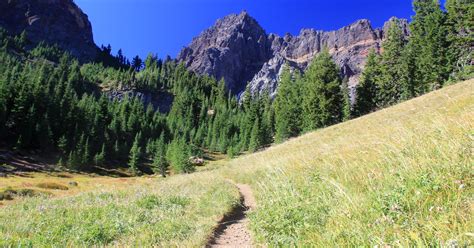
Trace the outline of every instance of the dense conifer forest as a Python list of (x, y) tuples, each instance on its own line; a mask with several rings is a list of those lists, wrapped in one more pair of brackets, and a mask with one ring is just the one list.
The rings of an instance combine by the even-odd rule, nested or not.
[[(77, 170), (90, 171), (95, 166), (107, 167), (126, 166), (134, 173), (153, 172), (165, 175), (170, 166), (175, 172), (188, 173), (194, 171), (189, 157), (202, 157), (205, 151), (215, 151), (227, 154), (231, 157), (247, 151), (253, 152), (274, 142), (281, 142), (306, 132), (331, 125), (387, 107), (442, 87), (450, 82), (473, 77), (473, 5), (461, 1), (447, 0), (445, 11), (434, 1), (414, 0), (414, 9), (416, 13), (410, 25), (410, 37), (405, 39), (398, 24), (392, 25), (382, 46), (382, 53), (371, 52), (357, 89), (355, 104), (350, 101), (348, 85), (327, 50), (317, 55), (305, 73), (292, 72), (287, 69), (282, 73), (278, 93), (273, 101), (267, 93), (254, 94), (247, 88), (242, 100), (227, 91), (224, 82), (191, 73), (182, 65), (169, 58), (163, 60), (151, 54), (143, 61), (137, 56), (130, 61), (119, 51), (117, 55), (112, 55), (110, 46), (102, 48), (95, 62), (82, 64), (55, 46), (40, 44), (33, 50), (25, 33), (14, 37), (0, 29), (0, 145), (14, 150), (39, 151), (57, 154), (58, 165)], [(147, 105), (137, 96), (115, 97), (108, 92), (129, 90), (154, 94), (164, 93), (173, 95), (170, 112), (161, 111), (151, 104)]]

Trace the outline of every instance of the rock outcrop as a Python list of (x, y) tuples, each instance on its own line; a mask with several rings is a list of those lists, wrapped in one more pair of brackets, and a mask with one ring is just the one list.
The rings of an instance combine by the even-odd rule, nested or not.
[[(217, 21), (215, 25), (193, 40), (190, 46), (183, 49), (178, 57), (178, 61), (183, 62), (189, 69), (200, 74), (205, 74), (224, 79), (229, 89), (238, 94), (249, 84), (252, 92), (261, 92), (267, 89), (273, 96), (276, 92), (279, 78), (283, 65), (288, 64), (292, 70), (305, 70), (315, 56), (324, 49), (328, 49), (335, 61), (340, 66), (342, 76), (347, 77), (352, 88), (357, 84), (368, 54), (372, 48), (379, 52), (386, 31), (396, 18), (391, 19), (380, 29), (374, 29), (368, 20), (360, 20), (338, 30), (334, 31), (319, 31), (312, 29), (303, 29), (297, 37), (288, 34), (283, 37), (273, 34), (266, 35), (265, 31), (245, 11), (238, 15), (231, 15)], [(400, 19), (399, 24), (408, 36), (408, 22)]]
[(28, 40), (32, 42), (31, 46), (35, 46), (39, 42), (44, 41), (49, 44), (56, 44), (61, 48), (69, 52), (82, 61), (86, 61), (95, 59), (98, 49), (93, 40), (92, 28), (87, 16), (82, 11), (72, 0), (0, 0), (0, 26), (9, 31), (12, 35), (16, 35), (26, 31)]
[(182, 50), (177, 59), (185, 64), (188, 68), (197, 73), (210, 75), (219, 80), (224, 79), (228, 89), (235, 93), (242, 91), (245, 87), (247, 82), (251, 80), (256, 73), (262, 68), (263, 64), (272, 58), (271, 44), (268, 40), (266, 32), (261, 27), (256, 20), (249, 16), (247, 12), (243, 12), (238, 15), (233, 14), (218, 20), (214, 26), (206, 30), (193, 40), (190, 45)]
[(151, 105), (155, 111), (159, 111), (162, 113), (169, 113), (172, 107), (173, 101), (174, 101), (174, 97), (171, 93), (167, 92), (161, 92), (139, 91), (131, 89), (119, 89), (121, 90), (116, 90), (104, 91), (110, 100), (116, 100), (121, 101), (127, 98), (131, 99), (131, 98), (135, 97), (139, 99), (143, 102), (145, 106)]

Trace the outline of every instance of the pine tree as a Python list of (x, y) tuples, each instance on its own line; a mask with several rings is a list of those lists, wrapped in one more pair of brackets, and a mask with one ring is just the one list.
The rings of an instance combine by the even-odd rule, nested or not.
[(103, 166), (105, 162), (106, 158), (105, 144), (103, 144), (101, 149), (100, 153), (96, 154), (94, 158), (95, 165), (98, 166)]
[(376, 105), (377, 86), (380, 74), (380, 70), (379, 59), (377, 55), (373, 49), (369, 53), (365, 67), (361, 75), (360, 81), (356, 89), (356, 99), (354, 109), (355, 115), (360, 116), (367, 114), (371, 112), (375, 111), (377, 104)]
[(473, 60), (474, 48), (474, 6), (470, 0), (446, 0), (445, 8), (447, 11), (447, 15), (446, 26), (448, 34), (447, 38), (449, 45), (447, 53), (448, 71), (452, 80), (462, 80), (474, 76), (474, 67), (471, 63)]
[(447, 47), (447, 31), (445, 25), (445, 13), (441, 10), (440, 5), (438, 0), (414, 0), (413, 4), (414, 8), (415, 14), (410, 25), (411, 36), (408, 44), (413, 52), (415, 66), (414, 81), (416, 94), (420, 95), (442, 86), (448, 75), (446, 47)]
[(381, 69), (377, 85), (376, 99), (378, 107), (384, 107), (392, 105), (399, 102), (403, 94), (402, 90), (405, 88), (403, 83), (406, 79), (403, 64), (404, 63), (403, 56), (405, 44), (405, 38), (400, 26), (399, 19), (393, 19), (390, 24), (387, 34), (387, 36), (383, 43), (383, 52), (380, 59)]
[(80, 159), (77, 153), (78, 152), (72, 151), (69, 154), (67, 162), (68, 167), (72, 169), (80, 169)]
[(63, 156), (65, 156), (67, 153), (68, 142), (66, 137), (64, 134), (63, 137), (62, 135), (58, 141), (58, 145), (57, 143), (58, 148), (62, 155)]
[(252, 130), (251, 130), (249, 147), (249, 151), (254, 152), (258, 150), (261, 147), (262, 143), (261, 145), (260, 128), (260, 120), (257, 118), (254, 123)]
[(194, 167), (189, 160), (191, 154), (190, 149), (185, 140), (177, 138), (175, 139), (169, 144), (166, 156), (170, 164), (175, 171), (179, 173), (190, 173), (194, 171)]
[(235, 157), (236, 153), (235, 155), (235, 148), (231, 146), (229, 146), (226, 153), (228, 157), (229, 158), (231, 159)]
[(402, 65), (401, 63), (402, 78), (400, 83), (401, 87), (401, 91), (400, 100), (407, 100), (417, 96), (417, 92), (416, 73), (417, 73), (415, 57), (416, 50), (413, 50), (413, 46), (406, 45), (401, 55)]
[(89, 142), (89, 138), (87, 138), (84, 144), (83, 151), (81, 159), (81, 164), (85, 166), (85, 168), (88, 168), (88, 164), (90, 161), (90, 151)]
[(27, 44), (27, 36), (26, 31), (25, 29), (22, 33), (14, 38), (16, 48), (21, 50), (24, 49)]
[(298, 74), (295, 79), (292, 76), (287, 65), (282, 70), (277, 94), (274, 102), (275, 114), (275, 140), (279, 143), (291, 137), (297, 136), (301, 130), (301, 98), (300, 91), (301, 83)]
[(141, 58), (138, 55), (134, 57), (132, 61), (132, 67), (136, 72), (137, 70), (137, 72), (141, 70), (143, 66), (143, 62)]
[(128, 163), (130, 170), (133, 174), (137, 174), (139, 173), (139, 169), (138, 168), (141, 155), (140, 140), (140, 133), (137, 133), (137, 134), (133, 143), (132, 147), (130, 151), (129, 159), (129, 163)]
[(343, 121), (346, 121), (351, 119), (352, 117), (352, 106), (350, 96), (350, 90), (348, 84), (349, 79), (346, 77), (342, 80), (341, 91), (343, 95), (343, 105), (342, 109)]
[(166, 161), (166, 147), (163, 134), (160, 137), (160, 138), (156, 144), (156, 148), (153, 159), (153, 171), (156, 173), (160, 173), (162, 177), (166, 177), (166, 176), (168, 165)]
[(304, 85), (303, 107), (304, 125), (304, 130), (309, 131), (339, 122), (341, 119), (342, 98), (341, 93), (341, 81), (338, 67), (332, 59), (327, 49), (326, 49), (313, 59), (313, 61), (303, 77)]
[[(270, 95), (268, 91), (269, 90), (265, 90), (260, 97), (261, 99), (260, 108), (263, 108), (262, 113), (261, 133), (262, 137), (262, 144), (265, 145), (271, 144), (273, 142), (274, 128), (274, 110), (272, 106), (271, 96)], [(229, 139), (229, 137), (225, 137), (225, 141)], [(225, 152), (227, 149), (223, 151)]]

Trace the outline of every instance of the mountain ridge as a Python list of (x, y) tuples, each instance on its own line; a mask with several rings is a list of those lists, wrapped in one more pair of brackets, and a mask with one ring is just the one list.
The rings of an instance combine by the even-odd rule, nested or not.
[[(369, 20), (365, 19), (358, 20), (337, 30), (329, 31), (318, 30), (310, 28), (303, 28), (298, 35), (287, 34), (283, 36), (266, 32), (258, 22), (246, 10), (238, 14), (231, 14), (217, 20), (214, 25), (202, 31), (198, 36), (194, 37), (189, 45), (183, 48), (177, 56), (176, 60), (185, 64), (188, 69), (200, 75), (210, 75), (218, 80), (223, 79), (229, 91), (236, 95), (241, 95), (248, 86), (252, 93), (262, 93), (266, 90), (274, 97), (277, 91), (279, 78), (283, 65), (288, 64), (291, 70), (304, 71), (313, 59), (322, 49), (327, 48), (341, 70), (341, 76), (348, 78), (353, 98), (355, 94), (355, 89), (370, 49), (380, 52), (385, 33), (391, 23), (398, 19), (405, 36), (409, 35), (407, 19), (390, 18), (381, 28), (373, 28)], [(30, 48), (43, 41), (51, 45), (56, 44), (76, 57), (82, 62), (92, 61), (97, 57), (99, 50), (93, 39), (92, 26), (86, 14), (71, 0), (9, 0), (0, 2), (0, 11), (7, 14), (0, 17), (0, 26), (5, 27), (13, 36), (25, 31), (30, 42)]]
[(245, 84), (263, 65), (267, 61), (272, 57), (271, 50), (271, 46), (266, 33), (256, 20), (250, 16), (247, 12), (244, 11), (239, 14), (232, 14), (217, 20), (213, 26), (205, 30), (198, 36), (194, 38), (190, 45), (184, 48), (178, 55), (177, 60), (184, 63), (187, 68), (199, 74), (205, 74), (213, 76), (218, 80), (222, 78), (226, 81), (227, 88), (235, 93), (237, 93), (245, 88)]
[(5, 28), (12, 35), (18, 35), (25, 31), (27, 38), (31, 43), (28, 48), (32, 48), (43, 41), (50, 45), (57, 45), (62, 49), (66, 51), (83, 62), (95, 60), (99, 50), (94, 42), (92, 30), (92, 26), (87, 16), (77, 5), (73, 0), (4, 0), (0, 2), (0, 26)]
[[(358, 83), (359, 77), (370, 49), (380, 52), (382, 42), (387, 29), (394, 21), (398, 20), (404, 34), (409, 35), (407, 19), (390, 18), (381, 28), (373, 28), (369, 20), (365, 19), (358, 20), (337, 30), (327, 31), (303, 28), (298, 35), (287, 34), (283, 37), (273, 33), (267, 33), (248, 12), (244, 11), (239, 14), (232, 14), (217, 20), (215, 24), (193, 39), (191, 43), (178, 54), (177, 60), (184, 63), (188, 69), (197, 73), (213, 76), (217, 79), (224, 79), (229, 90), (236, 94), (241, 94), (247, 85), (253, 93), (268, 90), (273, 97), (277, 92), (279, 75), (284, 64), (289, 64), (292, 70), (304, 71), (316, 54), (327, 48), (340, 68), (342, 76), (349, 78), (349, 86), (353, 89)], [(248, 50), (251, 58), (247, 59), (241, 57), (242, 50)], [(245, 43), (240, 43), (235, 37), (242, 37), (247, 38)], [(250, 70), (246, 69), (245, 64), (256, 65)], [(244, 26), (248, 29), (235, 29), (236, 26)], [(255, 33), (261, 36), (255, 41)], [(255, 48), (261, 48), (261, 51), (255, 51)], [(254, 69), (259, 66), (259, 70)]]

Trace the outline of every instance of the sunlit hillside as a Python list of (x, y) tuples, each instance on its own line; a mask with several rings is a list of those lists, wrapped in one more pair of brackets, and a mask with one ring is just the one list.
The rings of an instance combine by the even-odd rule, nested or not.
[(242, 182), (250, 183), (254, 189), (259, 207), (251, 216), (251, 226), (260, 243), (275, 245), (293, 244), (298, 246), (313, 245), (321, 247), (381, 245), (386, 244), (397, 246), (431, 246), (453, 244), (472, 246), (474, 238), (473, 203), (474, 127), (474, 80), (470, 80), (443, 89), (367, 116), (308, 134), (262, 152), (231, 161), (228, 167), (222, 170), (222, 174)]
[(250, 225), (255, 243), (270, 246), (325, 247), (384, 246), (427, 246), (448, 245), (471, 246), (474, 238), (473, 202), (474, 80), (456, 84), (390, 108), (341, 124), (307, 134), (263, 151), (213, 166), (213, 170), (186, 175), (172, 176), (165, 179), (147, 180), (127, 188), (106, 187), (72, 196), (28, 198), (0, 208), (0, 246), (34, 245), (39, 246), (117, 245), (122, 246), (204, 246), (220, 218), (238, 202), (238, 192), (231, 182), (249, 184), (256, 198), (256, 209), (249, 213)]

